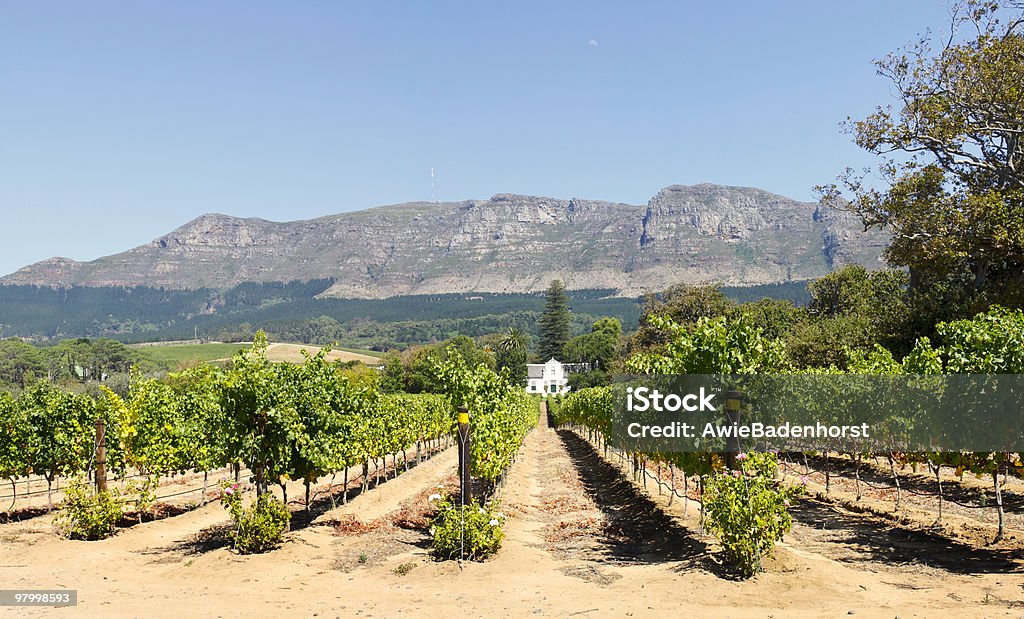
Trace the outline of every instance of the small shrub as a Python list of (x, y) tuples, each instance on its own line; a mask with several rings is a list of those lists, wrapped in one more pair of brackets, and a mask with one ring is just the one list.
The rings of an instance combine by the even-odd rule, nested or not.
[(89, 484), (82, 478), (76, 478), (64, 491), (64, 498), (54, 519), (54, 523), (62, 535), (74, 539), (95, 540), (107, 538), (115, 532), (117, 524), (123, 516), (123, 504), (115, 490), (92, 493)]
[(703, 498), (705, 510), (705, 526), (722, 544), (726, 557), (737, 569), (741, 577), (749, 578), (762, 569), (761, 558), (772, 554), (775, 545), (791, 527), (792, 519), (787, 509), (792, 498), (801, 492), (803, 488), (785, 488), (775, 481), (776, 457), (771, 454), (740, 454), (740, 461), (744, 463), (743, 471), (721, 471), (710, 476), (707, 480)]
[(151, 509), (156, 500), (156, 495), (155, 491), (159, 484), (159, 477), (155, 475), (146, 475), (141, 481), (133, 479), (127, 483), (125, 490), (127, 495), (133, 495), (135, 508), (139, 522), (142, 523), (143, 515)]
[(248, 508), (242, 507), (242, 492), (237, 484), (226, 482), (222, 485), (221, 503), (228, 510), (234, 525), (229, 535), (236, 550), (242, 554), (260, 553), (278, 547), (283, 540), (284, 534), (288, 529), (290, 518), (290, 512), (285, 504), (269, 493), (258, 496), (255, 502)]
[(400, 576), (405, 576), (415, 568), (416, 564), (412, 562), (406, 562), (397, 566), (393, 569), (393, 573)]
[(467, 558), (473, 560), (483, 560), (498, 551), (504, 536), (502, 527), (506, 519), (505, 515), (495, 510), (495, 505), (482, 505), (475, 499), (463, 509), (451, 497), (443, 498), (436, 495), (438, 502), (438, 512), (432, 524), (430, 531), (433, 538), (433, 552), (438, 558), (445, 559)]

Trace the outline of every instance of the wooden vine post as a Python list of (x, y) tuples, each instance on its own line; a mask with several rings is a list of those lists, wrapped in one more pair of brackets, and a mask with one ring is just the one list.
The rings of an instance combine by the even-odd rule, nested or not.
[[(730, 390), (725, 393), (726, 403), (726, 416), (730, 424), (739, 424), (741, 415), (741, 400), (742, 396), (741, 392), (734, 390)], [(740, 450), (740, 444), (738, 435), (732, 434), (727, 438), (726, 459), (727, 467), (731, 470), (736, 469), (736, 457)]]
[(95, 431), (96, 429), (96, 442), (95, 446), (96, 462), (95, 484), (98, 493), (107, 492), (106, 465), (105, 438), (105, 423), (102, 417), (96, 420)]

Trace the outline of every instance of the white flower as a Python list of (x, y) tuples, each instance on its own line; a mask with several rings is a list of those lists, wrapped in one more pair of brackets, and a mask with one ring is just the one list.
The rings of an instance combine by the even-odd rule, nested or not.
[(496, 517), (503, 520), (507, 518), (508, 517), (504, 514), (500, 512), (499, 512), (495, 514)]
[(492, 526), (497, 526), (499, 525), (499, 521), (496, 519), (492, 519), (489, 521), (489, 525)]
[(434, 527), (432, 526), (429, 530), (431, 536), (435, 535), (436, 531), (436, 527)]
[(485, 509), (481, 508), (478, 508), (478, 513), (481, 514), (486, 514)]
[(440, 499), (441, 495), (436, 493), (429, 496), (428, 500), (432, 502)]

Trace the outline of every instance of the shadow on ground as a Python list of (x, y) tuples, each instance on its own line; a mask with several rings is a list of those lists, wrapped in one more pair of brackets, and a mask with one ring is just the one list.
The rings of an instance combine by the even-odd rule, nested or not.
[(822, 544), (829, 545), (822, 553), (836, 560), (849, 563), (866, 562), (882, 562), (888, 565), (924, 565), (959, 574), (1021, 572), (1024, 558), (1022, 551), (974, 547), (931, 532), (898, 526), (867, 515), (841, 513), (825, 502), (811, 498), (805, 498), (794, 505), (790, 510), (794, 520), (814, 530)]
[[(332, 486), (331, 492), (320, 492), (311, 497), (308, 509), (305, 509), (304, 497), (297, 500), (289, 497), (289, 506), (297, 505), (302, 506), (297, 510), (293, 509), (289, 527), (290, 532), (299, 531), (312, 526), (333, 526), (337, 523), (330, 521), (314, 522), (317, 517), (346, 502), (354, 499), (364, 492), (361, 475), (349, 478), (347, 489), (342, 482)], [(229, 546), (228, 532), (231, 530), (226, 511), (224, 522), (204, 528), (196, 534), (165, 547), (148, 549), (144, 554), (170, 552), (187, 555), (198, 555)], [(408, 462), (408, 469), (404, 463), (398, 463), (397, 472), (393, 463), (389, 463), (381, 469), (379, 478), (375, 472), (371, 472), (366, 487), (368, 491), (413, 469), (418, 464), (413, 456)], [(424, 450), (422, 462), (427, 462), (432, 457), (445, 450), (445, 446), (430, 450)], [(280, 496), (280, 489), (271, 486), (271, 491)]]
[(50, 513), (56, 514), (56, 507), (52, 511), (44, 507), (28, 507), (4, 512), (0, 512), (0, 524), (6, 524), (12, 522), (19, 522), (46, 515)]
[(572, 431), (560, 429), (557, 433), (566, 448), (572, 462), (578, 471), (586, 492), (607, 518), (607, 524), (599, 540), (609, 561), (620, 563), (679, 563), (677, 570), (701, 569), (726, 578), (733, 578), (732, 574), (710, 555), (707, 544), (695, 537), (693, 533), (663, 511), (616, 468), (601, 457), (591, 445)]

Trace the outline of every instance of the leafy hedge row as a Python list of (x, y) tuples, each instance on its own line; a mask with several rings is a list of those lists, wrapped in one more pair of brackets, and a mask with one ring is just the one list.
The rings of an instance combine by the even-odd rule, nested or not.
[(529, 430), (536, 426), (539, 416), (539, 408), (536, 401), (520, 386), (513, 385), (506, 378), (483, 365), (469, 367), (461, 357), (453, 355), (437, 365), (436, 370), (441, 383), (446, 385), (451, 402), (457, 407), (465, 406), (471, 416), (472, 435), (471, 448), (471, 475), (493, 482), (508, 468)]
[[(740, 461), (739, 471), (727, 471), (723, 456), (713, 453), (645, 453), (632, 455), (644, 460), (674, 465), (688, 475), (698, 475), (711, 506), (709, 529), (716, 532), (742, 573), (748, 576), (758, 569), (759, 555), (770, 552), (774, 541), (788, 528), (789, 519), (784, 508), (790, 497), (773, 482), (776, 460), (774, 454), (756, 454), (745, 471)], [(997, 307), (974, 318), (941, 324), (936, 327), (942, 341), (939, 347), (923, 337), (910, 353), (900, 361), (880, 345), (868, 354), (849, 352), (849, 373), (865, 375), (1024, 374), (1024, 312)], [(636, 355), (626, 362), (629, 370), (638, 374), (724, 374), (785, 373), (794, 371), (786, 366), (783, 341), (767, 339), (762, 332), (742, 319), (702, 318), (692, 325), (679, 325), (667, 317), (654, 316), (649, 320), (671, 336), (662, 353)], [(918, 452), (882, 454), (894, 462), (955, 466), (958, 474), (969, 471), (979, 475), (991, 474), (996, 494), (1000, 528), (997, 539), (1004, 534), (998, 472), (1012, 470), (1024, 473), (1024, 453)], [(611, 387), (599, 387), (576, 391), (549, 407), (556, 424), (575, 423), (596, 430), (606, 441), (610, 438), (613, 407)], [(824, 421), (830, 417), (829, 407), (843, 401), (843, 393), (831, 398), (819, 393), (813, 406)], [(848, 373), (833, 367), (812, 372), (839, 374)], [(762, 517), (767, 504), (775, 510), (768, 521)], [(760, 536), (751, 523), (764, 525)], [(863, 454), (849, 454), (859, 462)]]
[(188, 470), (205, 471), (241, 462), (254, 472), (260, 494), (266, 491), (267, 482), (285, 478), (310, 480), (447, 434), (453, 426), (453, 411), (446, 397), (438, 395), (381, 395), (371, 377), (346, 374), (338, 365), (326, 361), (324, 351), (299, 365), (268, 363), (265, 354), (265, 340), (257, 339), (255, 349), (238, 354), (227, 371), (208, 366), (190, 369), (163, 380), (133, 378), (129, 394), (124, 398), (107, 389), (97, 401), (90, 396), (70, 394), (44, 381), (28, 388), (18, 398), (0, 392), (0, 478), (39, 474), (49, 479), (80, 474), (94, 465), (95, 423), (99, 417), (106, 421), (107, 470), (116, 475), (132, 469), (154, 477)]

